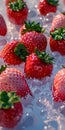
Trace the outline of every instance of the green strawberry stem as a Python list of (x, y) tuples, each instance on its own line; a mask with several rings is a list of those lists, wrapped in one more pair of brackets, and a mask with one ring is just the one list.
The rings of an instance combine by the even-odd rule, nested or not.
[(21, 1), (23, 0), (18, 0), (19, 6), (19, 10), (21, 7)]
[(64, 39), (65, 41), (65, 25), (64, 27), (57, 29), (54, 30), (54, 32), (50, 32), (50, 34), (54, 40), (60, 40)]
[(47, 0), (47, 2), (53, 6), (58, 6), (58, 4), (59, 0)]
[(0, 75), (7, 67), (7, 65), (1, 65), (0, 71)]
[(25, 22), (25, 29), (23, 29), (22, 34), (27, 33), (25, 32), (35, 31), (39, 33), (42, 33), (46, 30), (44, 29), (40, 26), (40, 23), (35, 23), (33, 20), (32, 22), (28, 21), (29, 22)]
[(21, 1), (23, 0), (18, 0), (18, 3), (21, 4)]
[(65, 68), (65, 65), (62, 65), (62, 68)]
[(22, 0), (17, 0), (19, 1), (14, 1), (13, 3), (12, 0), (9, 4), (10, 8), (14, 11), (19, 11), (25, 7), (26, 5), (24, 1)]
[(14, 104), (19, 102), (20, 100), (19, 96), (16, 95), (16, 92), (11, 92), (1, 91), (0, 94), (0, 109), (8, 109), (14, 107)]
[(28, 52), (26, 47), (25, 47), (23, 43), (22, 44), (18, 43), (19, 44), (15, 47), (14, 52), (21, 60), (25, 61), (27, 56), (29, 55), (29, 52)]
[(60, 12), (64, 15), (65, 15), (65, 12)]
[(47, 64), (53, 64), (53, 62), (54, 58), (52, 57), (44, 51), (42, 52), (40, 52), (40, 51), (36, 49), (35, 52), (37, 56), (38, 56), (41, 61)]

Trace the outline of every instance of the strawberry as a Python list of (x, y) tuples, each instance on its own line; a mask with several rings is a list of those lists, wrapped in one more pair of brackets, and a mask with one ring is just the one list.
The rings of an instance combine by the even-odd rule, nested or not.
[(65, 55), (65, 27), (57, 29), (55, 29), (54, 32), (49, 33), (51, 34), (50, 41), (50, 47), (52, 51), (56, 51), (60, 53), (61, 55)]
[(65, 26), (65, 14), (63, 13), (59, 13), (59, 14), (55, 16), (52, 22), (51, 30), (49, 31), (54, 31), (55, 27), (57, 29)]
[(58, 0), (42, 0), (41, 2), (40, 0), (38, 7), (40, 14), (46, 16), (44, 15), (48, 15), (47, 14), (52, 12), (52, 13), (56, 12), (58, 4)]
[(21, 72), (15, 68), (6, 68), (5, 71), (3, 71), (0, 75), (0, 91), (4, 90), (5, 91), (15, 91), (17, 95), (21, 96), (19, 97), (24, 97), (29, 94), (32, 95), (28, 85), (25, 79), (23, 74), (21, 73), (23, 72)]
[(5, 36), (7, 32), (7, 27), (4, 19), (2, 15), (0, 13), (0, 34), (1, 36)]
[(27, 19), (28, 13), (28, 8), (26, 4), (23, 0), (18, 0), (13, 2), (11, 1), (9, 2), (6, 7), (7, 11), (7, 15), (11, 23), (12, 22), (13, 24), (22, 25), (23, 25), (25, 20)]
[(65, 0), (63, 0), (64, 5), (65, 4)]
[(59, 71), (56, 75), (54, 79), (53, 88), (53, 93), (54, 101), (64, 101), (65, 99), (65, 69), (64, 68), (60, 70)]
[(16, 40), (14, 41), (13, 41), (5, 45), (5, 46), (0, 53), (0, 57), (2, 57), (7, 64), (10, 65), (15, 65), (20, 64), (25, 61), (26, 57), (29, 53), (28, 53), (26, 48), (25, 48), (23, 44), (22, 44)]
[(1, 91), (0, 94), (0, 126), (4, 127), (5, 128), (13, 128), (18, 124), (21, 119), (23, 112), (22, 104), (20, 103), (18, 95), (17, 97), (15, 92), (11, 92)]
[(36, 53), (33, 53), (28, 56), (26, 61), (24, 70), (26, 74), (26, 75), (28, 78), (32, 77), (30, 78), (35, 78), (39, 79), (43, 78), (47, 76), (50, 76), (53, 68), (52, 62), (53, 58), (48, 55), (50, 54), (46, 54), (45, 50), (44, 52), (39, 52), (41, 51), (36, 50)]
[(42, 28), (39, 23), (35, 23), (34, 21), (32, 22), (28, 21), (30, 22), (26, 22), (24, 28), (22, 27), (20, 30), (21, 38), (20, 42), (24, 44), (25, 47), (27, 47), (28, 51), (31, 53), (35, 51), (35, 48), (37, 48), (41, 51), (46, 49), (47, 43), (47, 39), (45, 35), (43, 34), (44, 30)]

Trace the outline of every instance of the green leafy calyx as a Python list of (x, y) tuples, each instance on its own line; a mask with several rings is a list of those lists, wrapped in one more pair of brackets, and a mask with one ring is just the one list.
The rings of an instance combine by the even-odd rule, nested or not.
[(65, 68), (65, 65), (62, 65), (62, 68)]
[(16, 0), (18, 1), (10, 2), (9, 4), (10, 8), (14, 11), (19, 11), (24, 8), (26, 7), (26, 3), (22, 0)]
[(39, 33), (43, 33), (45, 31), (40, 25), (40, 23), (35, 23), (34, 21), (32, 22), (28, 21), (30, 22), (25, 22), (25, 29), (23, 29), (22, 34), (27, 33), (25, 32), (35, 31)]
[(18, 96), (17, 97), (15, 92), (11, 92), (1, 91), (0, 94), (0, 109), (8, 109), (14, 107), (14, 104), (18, 102), (20, 101), (18, 100), (20, 100)]
[(23, 43), (22, 44), (18, 43), (19, 44), (15, 47), (14, 52), (21, 60), (25, 61), (27, 56), (29, 55), (29, 52), (28, 52), (26, 47), (25, 47)]
[(58, 4), (59, 0), (47, 0), (48, 3), (53, 6), (58, 6)]
[(0, 71), (0, 75), (7, 67), (7, 65), (1, 65)]
[(60, 13), (64, 14), (62, 15), (65, 15), (65, 11)]
[(37, 56), (41, 59), (39, 60), (43, 60), (41, 61), (47, 64), (53, 64), (53, 59), (55, 58), (52, 57), (44, 51), (42, 52), (41, 52), (36, 49), (35, 51)]
[(53, 33), (52, 31), (50, 34), (54, 40), (60, 40), (64, 39), (65, 41), (65, 27), (57, 29), (55, 29)]

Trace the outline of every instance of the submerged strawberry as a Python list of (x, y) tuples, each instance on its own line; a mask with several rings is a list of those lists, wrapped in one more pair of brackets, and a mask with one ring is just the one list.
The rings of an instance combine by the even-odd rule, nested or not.
[(4, 19), (2, 15), (0, 13), (0, 34), (1, 36), (5, 36), (7, 32), (7, 27)]
[(50, 55), (45, 53), (47, 52), (41, 52), (37, 50), (36, 49), (36, 53), (32, 53), (32, 54), (28, 56), (26, 61), (24, 70), (26, 74), (26, 75), (29, 79), (30, 77), (39, 79), (43, 78), (47, 76), (50, 76), (52, 72), (53, 68), (53, 66), (52, 62), (53, 58), (49, 56)]
[(14, 2), (10, 1), (10, 3), (9, 1), (6, 7), (7, 11), (7, 15), (10, 21), (15, 24), (19, 25), (23, 25), (25, 20), (27, 19), (28, 13), (28, 8), (26, 4), (23, 0), (16, 0), (18, 1), (14, 0)]
[(9, 65), (15, 65), (20, 64), (26, 60), (26, 56), (29, 55), (29, 54), (25, 46), (18, 41), (14, 40), (16, 41), (13, 41), (5, 45), (5, 47), (1, 50), (0, 54), (0, 58), (1, 56), (4, 60), (4, 62), (5, 62)]
[(23, 74), (21, 74), (23, 73), (18, 70), (14, 68), (6, 68), (6, 70), (1, 73), (0, 76), (0, 91), (4, 90), (5, 91), (15, 91), (17, 95), (21, 96), (19, 97), (24, 97), (29, 94), (32, 95), (32, 94), (26, 81)]
[(37, 49), (41, 51), (46, 49), (47, 43), (47, 39), (45, 35), (43, 34), (44, 30), (43, 29), (40, 25), (40, 23), (35, 23), (34, 21), (32, 22), (26, 22), (24, 28), (22, 26), (20, 30), (21, 37), (21, 41), (20, 39), (21, 43), (22, 43), (26, 46), (24, 47), (27, 47), (28, 51), (31, 53), (35, 51), (35, 48), (39, 48)]
[(65, 69), (61, 69), (56, 75), (54, 79), (53, 88), (53, 93), (54, 101), (64, 101), (65, 99)]
[(52, 13), (56, 12), (59, 0), (42, 0), (44, 1), (40, 1), (38, 6), (39, 12), (43, 15), (47, 15), (49, 13), (54, 12)]
[(54, 32), (49, 33), (51, 34), (50, 41), (50, 47), (52, 51), (54, 51), (58, 52), (62, 55), (65, 55), (65, 27), (57, 29), (55, 29)]
[(57, 29), (65, 26), (65, 12), (61, 13), (59, 13), (59, 14), (55, 16), (52, 22), (51, 30), (49, 31), (54, 31), (55, 27)]
[(15, 92), (11, 92), (1, 91), (0, 94), (0, 126), (4, 127), (5, 128), (13, 128), (18, 124), (21, 119), (23, 112), (22, 104), (21, 104), (18, 95), (17, 97)]

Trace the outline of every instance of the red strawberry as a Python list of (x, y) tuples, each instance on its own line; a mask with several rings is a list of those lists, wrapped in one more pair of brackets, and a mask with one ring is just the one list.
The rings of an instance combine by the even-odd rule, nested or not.
[(20, 41), (25, 45), (26, 48), (27, 46), (28, 51), (31, 53), (35, 51), (35, 48), (39, 48), (37, 49), (41, 51), (46, 49), (47, 43), (47, 39), (43, 33), (44, 30), (42, 28), (38, 22), (37, 24), (34, 22), (29, 22), (27, 23), (26, 21), (24, 29), (22, 28), (20, 29), (21, 39)]
[(64, 5), (65, 4), (65, 0), (63, 0)]
[(57, 29), (65, 26), (65, 14), (63, 13), (59, 13), (61, 14), (56, 15), (53, 20), (52, 22), (51, 31), (54, 31), (55, 27)]
[(65, 27), (57, 29), (55, 29), (54, 32), (49, 33), (51, 34), (50, 41), (50, 47), (52, 51), (56, 51), (60, 53), (61, 55), (65, 55)]
[(16, 41), (12, 41), (11, 43), (5, 45), (5, 46), (0, 53), (0, 57), (2, 57), (7, 64), (11, 65), (15, 65), (20, 64), (24, 61), (25, 61), (26, 57), (29, 53), (28, 54), (26, 47), (25, 49), (24, 45), (19, 42), (15, 40)]
[(2, 15), (0, 13), (0, 34), (1, 36), (5, 36), (7, 32), (7, 27), (4, 19)]
[(30, 78), (30, 77), (39, 79), (43, 78), (47, 76), (50, 76), (53, 68), (52, 61), (53, 58), (49, 56), (50, 55), (45, 53), (47, 52), (40, 52), (37, 50), (36, 49), (36, 53), (37, 54), (33, 53), (27, 57), (26, 64), (25, 62), (25, 67), (24, 71), (25, 71), (27, 77)]
[(15, 91), (17, 94), (18, 95), (21, 97), (24, 97), (29, 94), (32, 95), (28, 85), (25, 79), (23, 74), (21, 74), (23, 73), (18, 70), (14, 68), (6, 68), (6, 70), (1, 73), (0, 78), (0, 91), (4, 90), (5, 91)]
[(13, 128), (18, 124), (21, 119), (23, 112), (22, 104), (20, 103), (19, 98), (19, 97), (15, 95), (15, 92), (11, 92), (13, 93), (9, 92), (7, 93), (6, 91), (2, 91), (1, 93), (0, 91), (0, 126), (4, 127), (5, 128)]
[(43, 15), (47, 15), (47, 14), (52, 12), (56, 12), (58, 4), (58, 0), (42, 0), (44, 1), (40, 1), (38, 6), (39, 12)]
[(65, 69), (61, 69), (56, 75), (54, 79), (53, 88), (53, 96), (55, 101), (60, 101), (60, 100), (64, 101), (65, 99)]
[(23, 0), (19, 0), (12, 2), (8, 3), (7, 7), (6, 5), (7, 9), (7, 15), (10, 21), (15, 24), (20, 25), (24, 24), (24, 22), (27, 18), (28, 14), (28, 8), (26, 4)]

